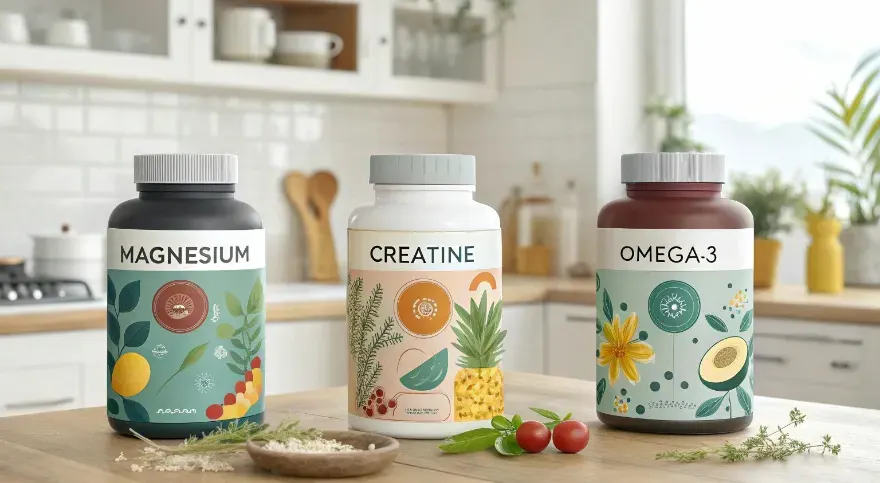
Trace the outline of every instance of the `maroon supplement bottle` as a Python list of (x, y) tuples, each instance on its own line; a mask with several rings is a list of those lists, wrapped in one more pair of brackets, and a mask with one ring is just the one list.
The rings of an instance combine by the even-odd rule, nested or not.
[(701, 153), (640, 153), (621, 156), (622, 182), (626, 184), (627, 198), (607, 203), (598, 215), (599, 251), (597, 273), (597, 378), (596, 399), (598, 417), (603, 423), (624, 430), (658, 433), (705, 434), (737, 431), (749, 426), (753, 417), (753, 219), (747, 207), (720, 195), (725, 176), (724, 155)]

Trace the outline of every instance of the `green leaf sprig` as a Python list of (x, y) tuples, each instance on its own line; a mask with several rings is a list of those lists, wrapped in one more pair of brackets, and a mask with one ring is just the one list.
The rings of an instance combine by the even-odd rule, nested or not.
[[(482, 451), (493, 447), (500, 454), (504, 456), (518, 456), (524, 453), (523, 449), (519, 446), (516, 440), (516, 431), (523, 423), (523, 417), (517, 414), (510, 419), (500, 415), (495, 417), (491, 420), (492, 428), (481, 428), (468, 431), (448, 438), (438, 446), (443, 452), (456, 454)], [(555, 412), (549, 410), (537, 408), (529, 408), (534, 412), (550, 420), (544, 424), (551, 432), (558, 424), (571, 418), (573, 414), (569, 413), (561, 419)]]
[(825, 435), (820, 443), (809, 443), (793, 439), (785, 430), (791, 426), (796, 427), (805, 422), (806, 415), (795, 407), (789, 414), (790, 422), (782, 426), (778, 426), (776, 431), (770, 432), (767, 426), (760, 426), (758, 434), (748, 438), (738, 445), (725, 441), (721, 447), (709, 447), (688, 451), (675, 450), (658, 453), (655, 459), (662, 460), (670, 460), (685, 463), (700, 461), (712, 456), (728, 462), (737, 462), (751, 458), (757, 460), (764, 460), (768, 459), (782, 461), (793, 455), (807, 453), (813, 450), (821, 450), (821, 454), (828, 452), (837, 456), (841, 450), (841, 444), (833, 444), (830, 435)]

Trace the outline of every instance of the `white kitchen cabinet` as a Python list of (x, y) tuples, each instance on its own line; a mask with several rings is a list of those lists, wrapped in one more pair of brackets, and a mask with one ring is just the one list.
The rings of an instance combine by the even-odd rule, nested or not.
[(517, 304), (503, 307), (503, 327), (507, 332), (504, 343), (505, 353), (503, 357), (503, 370), (508, 371), (523, 372), (541, 374), (545, 374), (545, 345), (544, 312), (542, 304)]
[(545, 305), (547, 370), (547, 374), (555, 376), (575, 378), (587, 380), (595, 380), (595, 353), (596, 349), (595, 340), (596, 314), (595, 307), (574, 304), (549, 303)]
[[(41, 31), (68, 10), (88, 22), (93, 45), (89, 50), (46, 46), (42, 39), (34, 37), (29, 45), (0, 44), (0, 78), (76, 81), (107, 84), (186, 87), (285, 94), (293, 93), (403, 99), (449, 103), (492, 102), (497, 96), (498, 51), (495, 10), (490, 0), (473, 0), (472, 13), (462, 20), (469, 32), (479, 32), (474, 42), (458, 42), (458, 37), (435, 27), (435, 20), (454, 18), (459, 0), (440, 0), (436, 11), (428, 0), (311, 0), (307, 1), (211, 0), (96, 0), (88, 2), (65, 0), (31, 6), (24, 0), (0, 0), (0, 9), (25, 13), (32, 30)], [(284, 30), (328, 31), (343, 38), (343, 51), (333, 59), (329, 69), (285, 66), (270, 62), (238, 62), (221, 59), (216, 44), (223, 31), (217, 22), (218, 14), (228, 7), (248, 5), (269, 9), (280, 33)], [(403, 46), (428, 59), (410, 69), (394, 59)], [(409, 29), (414, 34), (408, 40), (399, 35)]]
[(347, 349), (347, 325), (344, 319), (317, 320), (284, 322), (272, 322), (267, 324), (266, 349), (266, 389), (268, 395), (296, 392), (326, 387), (346, 385), (348, 356)]

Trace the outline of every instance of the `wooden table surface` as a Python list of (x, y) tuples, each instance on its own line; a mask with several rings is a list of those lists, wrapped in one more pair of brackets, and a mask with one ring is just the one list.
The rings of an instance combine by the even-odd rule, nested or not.
[[(594, 383), (528, 374), (508, 373), (505, 381), (508, 412), (526, 415), (528, 406), (538, 406), (564, 413), (572, 410), (577, 418), (587, 421), (592, 431), (588, 449), (577, 455), (562, 455), (548, 448), (543, 454), (506, 458), (489, 451), (463, 455), (443, 455), (432, 441), (402, 441), (402, 450), (394, 465), (380, 474), (349, 481), (443, 483), (494, 481), (509, 483), (634, 482), (688, 483), (693, 482), (880, 482), (880, 411), (757, 397), (755, 423), (743, 433), (723, 436), (672, 436), (626, 433), (601, 426), (594, 415)], [(0, 419), (0, 482), (50, 482), (81, 483), (138, 481), (149, 482), (224, 482), (295, 481), (261, 471), (252, 465), (246, 455), (232, 459), (236, 472), (216, 474), (186, 473), (130, 472), (131, 461), (113, 462), (122, 450), (130, 459), (144, 446), (140, 441), (114, 434), (107, 425), (103, 407)], [(703, 444), (716, 445), (727, 439), (737, 442), (756, 432), (759, 424), (772, 426), (788, 421), (787, 412), (795, 406), (807, 413), (807, 422), (792, 432), (799, 438), (818, 441), (826, 432), (844, 446), (840, 456), (796, 456), (785, 462), (743, 462), (732, 464), (715, 461), (687, 464), (654, 460), (656, 452), (676, 448), (694, 448)], [(326, 429), (346, 429), (345, 388), (335, 388), (268, 398), (270, 423), (288, 416), (299, 418), (306, 425)]]

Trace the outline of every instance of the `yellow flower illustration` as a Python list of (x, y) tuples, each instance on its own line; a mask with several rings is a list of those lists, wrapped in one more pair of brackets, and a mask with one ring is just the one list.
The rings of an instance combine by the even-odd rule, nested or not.
[(632, 312), (621, 327), (619, 315), (615, 314), (612, 323), (604, 322), (603, 333), (606, 341), (600, 344), (598, 364), (602, 366), (609, 366), (609, 376), (611, 387), (615, 384), (622, 369), (627, 380), (633, 384), (639, 383), (640, 376), (634, 362), (645, 363), (653, 363), (655, 354), (651, 346), (645, 342), (633, 338), (638, 328), (638, 316)]
[(618, 409), (620, 413), (626, 414), (628, 411), (628, 405), (627, 403), (623, 403)]

